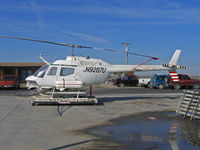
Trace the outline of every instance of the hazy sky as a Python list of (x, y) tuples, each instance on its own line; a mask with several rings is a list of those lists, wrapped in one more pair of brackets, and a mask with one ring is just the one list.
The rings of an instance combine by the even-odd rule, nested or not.
[[(131, 42), (130, 51), (159, 57), (161, 59), (148, 64), (159, 64), (162, 62), (168, 62), (176, 49), (183, 49), (179, 62), (180, 65), (188, 66), (187, 74), (200, 75), (199, 63), (200, 55), (200, 0), (19, 0), (0, 0), (0, 35), (24, 37), (66, 43), (76, 44), (90, 46), (125, 50), (124, 46), (120, 42)], [(46, 59), (50, 61), (57, 59), (64, 59), (66, 55), (71, 55), (71, 48), (48, 44), (6, 39), (0, 39), (0, 62), (36, 62), (40, 61), (38, 57), (42, 53)], [(89, 56), (95, 58), (99, 58), (112, 64), (126, 64), (125, 55), (115, 53), (100, 51), (96, 51), (85, 49), (75, 49), (75, 55), (82, 56)], [(137, 64), (147, 60), (136, 56), (129, 56), (129, 64)]]

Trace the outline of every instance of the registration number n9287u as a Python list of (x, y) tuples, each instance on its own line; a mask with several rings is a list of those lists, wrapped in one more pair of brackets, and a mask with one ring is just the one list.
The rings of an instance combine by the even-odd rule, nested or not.
[(82, 71), (85, 72), (98, 73), (105, 73), (106, 72), (106, 68), (102, 67), (87, 67)]

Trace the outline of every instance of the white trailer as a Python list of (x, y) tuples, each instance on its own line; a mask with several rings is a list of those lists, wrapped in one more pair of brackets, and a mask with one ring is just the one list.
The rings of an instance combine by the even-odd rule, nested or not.
[(142, 87), (148, 87), (149, 81), (150, 83), (151, 78), (139, 78), (138, 83), (139, 81), (138, 85)]

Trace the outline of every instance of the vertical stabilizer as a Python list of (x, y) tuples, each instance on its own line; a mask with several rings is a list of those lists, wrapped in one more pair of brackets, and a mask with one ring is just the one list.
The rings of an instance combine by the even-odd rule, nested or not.
[(174, 54), (169, 63), (170, 66), (176, 65), (178, 61), (181, 51), (182, 50), (176, 50)]

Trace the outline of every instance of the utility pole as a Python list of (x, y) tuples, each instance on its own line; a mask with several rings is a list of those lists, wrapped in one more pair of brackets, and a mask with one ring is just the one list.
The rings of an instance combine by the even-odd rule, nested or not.
[(128, 64), (128, 51), (129, 47), (128, 46), (132, 43), (124, 42), (126, 43), (122, 43), (120, 44), (125, 45), (126, 49), (126, 64)]

